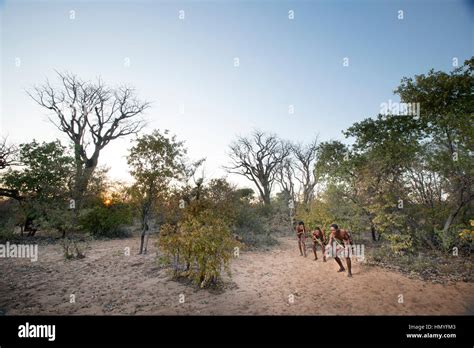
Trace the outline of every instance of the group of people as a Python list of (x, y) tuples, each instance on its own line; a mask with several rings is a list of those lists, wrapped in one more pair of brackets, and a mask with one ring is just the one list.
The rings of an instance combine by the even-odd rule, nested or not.
[[(345, 268), (341, 260), (338, 255), (341, 254), (337, 251), (344, 251), (346, 252), (345, 256), (348, 270), (348, 277), (352, 277), (351, 266), (351, 260), (350, 255), (347, 251), (347, 247), (352, 246), (353, 242), (350, 233), (346, 230), (339, 228), (337, 224), (332, 224), (330, 227), (330, 231), (329, 240), (327, 240), (324, 231), (320, 227), (316, 227), (311, 233), (311, 237), (313, 241), (313, 245), (312, 247), (314, 254), (314, 261), (318, 260), (317, 253), (317, 247), (320, 246), (322, 254), (323, 261), (326, 262), (326, 252), (332, 249), (333, 251), (332, 255), (339, 266), (338, 272), (344, 272)], [(306, 246), (305, 242), (307, 233), (306, 228), (303, 221), (295, 222), (294, 223), (295, 230), (298, 240), (298, 245), (301, 256), (306, 257)]]

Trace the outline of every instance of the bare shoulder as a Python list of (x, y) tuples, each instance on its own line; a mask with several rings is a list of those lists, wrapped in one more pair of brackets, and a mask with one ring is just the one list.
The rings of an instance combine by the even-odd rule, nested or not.
[(349, 231), (349, 230), (344, 229), (342, 230), (341, 231), (341, 235), (346, 238), (350, 238), (351, 236), (350, 232)]

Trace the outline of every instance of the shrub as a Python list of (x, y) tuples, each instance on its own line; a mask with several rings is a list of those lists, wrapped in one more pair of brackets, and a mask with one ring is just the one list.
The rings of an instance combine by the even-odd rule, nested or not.
[(463, 224), (452, 226), (445, 232), (442, 230), (435, 229), (436, 240), (437, 240), (443, 252), (451, 253), (454, 247), (463, 252), (469, 255), (474, 245), (474, 220), (470, 220), (470, 226)]
[(81, 259), (85, 257), (85, 252), (87, 248), (88, 250), (89, 244), (84, 240), (80, 240), (76, 238), (72, 237), (66, 237), (60, 240), (60, 244), (63, 250), (63, 254), (66, 260), (75, 259)]
[(64, 209), (64, 206), (66, 206), (66, 202), (58, 202), (53, 205), (47, 205), (41, 206), (42, 211), (44, 214), (40, 215), (40, 217), (34, 220), (36, 224), (40, 226), (42, 232), (49, 231), (56, 231), (61, 233), (64, 238), (67, 232), (74, 229), (73, 223), (73, 211)]
[(465, 242), (472, 244), (474, 241), (474, 220), (470, 220), (470, 228), (468, 229), (463, 229), (459, 232), (459, 236), (462, 241)]
[(81, 214), (79, 221), (81, 227), (95, 237), (108, 237), (112, 238), (117, 237), (124, 237), (128, 235), (128, 231), (122, 227), (125, 225), (129, 225), (132, 221), (131, 210), (129, 206), (123, 203), (117, 203), (107, 206), (99, 205), (84, 210)]
[(14, 225), (12, 224), (3, 224), (1, 225), (0, 226), (0, 242), (2, 243), (11, 240), (15, 238), (14, 227)]
[(166, 263), (172, 265), (175, 276), (189, 278), (201, 287), (214, 286), (218, 284), (221, 280), (223, 271), (227, 272), (230, 277), (230, 261), (233, 256), (234, 248), (240, 245), (233, 237), (228, 223), (211, 211), (205, 210), (194, 216), (189, 214), (185, 216), (182, 222), (175, 226), (168, 224), (162, 226), (158, 245), (164, 253)]
[(4, 242), (8, 240), (12, 240), (15, 236), (15, 228), (20, 223), (24, 221), (24, 217), (22, 216), (18, 202), (10, 199), (8, 200), (2, 200), (0, 197), (0, 242)]
[(276, 239), (270, 235), (270, 226), (269, 219), (261, 214), (259, 208), (248, 204), (241, 204), (236, 211), (236, 216), (235, 221), (232, 227), (233, 233), (239, 236), (244, 244), (253, 247), (259, 247), (276, 244)]
[(412, 236), (407, 235), (393, 234), (388, 234), (384, 236), (390, 243), (390, 248), (393, 253), (397, 255), (402, 254), (408, 252), (410, 253), (414, 251), (413, 246), (413, 241), (411, 237)]

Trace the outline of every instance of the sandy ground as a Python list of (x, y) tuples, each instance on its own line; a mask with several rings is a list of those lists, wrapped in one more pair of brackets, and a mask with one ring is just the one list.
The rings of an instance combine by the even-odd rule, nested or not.
[[(474, 284), (461, 282), (448, 284), (436, 284), (408, 278), (400, 273), (370, 266), (353, 261), (353, 278), (348, 278), (345, 273), (337, 273), (338, 266), (332, 258), (326, 262), (312, 260), (312, 252), (308, 250), (308, 258), (300, 257), (295, 240), (288, 238), (279, 239), (281, 244), (269, 251), (244, 251), (232, 263), (232, 280), (227, 279), (224, 291), (219, 292), (199, 289), (170, 279), (166, 270), (159, 267), (156, 258), (156, 250), (153, 245), (146, 256), (137, 255), (138, 238), (120, 240), (94, 241), (83, 260), (64, 261), (60, 245), (45, 245), (39, 247), (39, 259), (36, 263), (23, 259), (0, 259), (0, 314), (12, 315), (41, 314), (94, 314), (189, 315), (193, 314), (222, 315), (256, 314), (261, 315), (383, 315), (474, 314)], [(125, 247), (131, 248), (131, 256), (124, 256)], [(75, 303), (70, 303), (70, 294), (75, 294)], [(403, 295), (404, 303), (399, 303), (399, 295)]]

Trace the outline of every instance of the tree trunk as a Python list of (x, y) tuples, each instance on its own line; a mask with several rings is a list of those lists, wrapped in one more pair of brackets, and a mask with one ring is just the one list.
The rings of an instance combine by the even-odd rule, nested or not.
[(149, 232), (146, 232), (145, 234), (145, 238), (143, 252), (145, 255), (147, 252), (147, 248), (149, 237)]
[(87, 191), (88, 185), (95, 169), (96, 169), (98, 162), (99, 152), (96, 150), (90, 159), (89, 159), (84, 163), (78, 152), (76, 155), (76, 168), (75, 179), (73, 188), (72, 197), (75, 203), (75, 206), (73, 210), (72, 227), (74, 231), (77, 227), (80, 210), (82, 208), (83, 200), (84, 196)]
[(451, 225), (459, 212), (464, 205), (464, 202), (461, 202), (457, 208), (455, 209), (457, 210), (452, 211), (445, 222), (443, 230), (444, 233), (447, 233)]
[(454, 219), (457, 214), (457, 212), (451, 212), (447, 219), (446, 220), (443, 229), (443, 233), (447, 233)]
[(314, 187), (315, 186), (311, 185), (304, 188), (304, 203), (305, 207), (309, 212), (309, 207), (310, 203), (314, 200)]
[(146, 221), (143, 225), (143, 226), (140, 239), (140, 245), (139, 254), (143, 254), (144, 252), (145, 238), (147, 234), (148, 230), (148, 224)]
[(151, 202), (149, 197), (148, 199), (144, 204), (142, 208), (142, 229), (140, 239), (140, 245), (139, 254), (143, 254), (145, 242), (145, 238), (148, 232), (149, 228), (148, 221), (149, 223), (149, 215), (151, 207)]
[(3, 188), (0, 188), (0, 196), (12, 198), (18, 201), (21, 201), (22, 197), (20, 197), (19, 192), (16, 190), (7, 189)]
[(371, 231), (372, 239), (373, 241), (377, 241), (376, 230), (374, 225), (372, 223), (371, 225)]
[(270, 190), (268, 186), (265, 186), (264, 188), (263, 197), (263, 201), (265, 205), (269, 206), (271, 202), (270, 195)]

